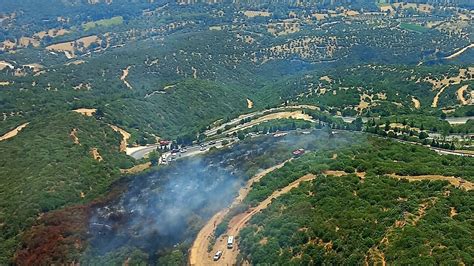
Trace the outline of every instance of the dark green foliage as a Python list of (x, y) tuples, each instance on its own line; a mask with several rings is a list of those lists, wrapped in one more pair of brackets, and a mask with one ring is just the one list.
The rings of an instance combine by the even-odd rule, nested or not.
[[(0, 263), (5, 263), (15, 249), (21, 232), (35, 221), (35, 217), (41, 213), (50, 211), (69, 204), (88, 201), (97, 197), (105, 192), (113, 181), (117, 180), (120, 175), (119, 168), (127, 168), (133, 166), (133, 161), (123, 153), (119, 153), (119, 148), (121, 136), (104, 123), (97, 122), (93, 117), (85, 117), (76, 113), (69, 112), (48, 117), (39, 117), (33, 121), (15, 137), (0, 143), (0, 151), (3, 155), (0, 159), (0, 220), (1, 228)], [(104, 159), (100, 162), (95, 161), (91, 153), (92, 148), (96, 148)], [(74, 128), (79, 129), (77, 134), (80, 144), (75, 144), (69, 135)], [(81, 199), (81, 192), (85, 194)]]
[[(444, 182), (416, 182), (400, 181), (381, 175), (394, 172), (404, 175), (433, 174), (456, 175), (472, 181), (472, 159), (440, 156), (424, 148), (394, 143), (384, 140), (372, 139), (365, 148), (360, 147), (324, 153), (311, 153), (267, 175), (259, 182), (255, 184), (246, 201), (252, 204), (263, 200), (273, 191), (308, 173), (318, 174), (327, 169), (353, 171), (354, 167), (367, 173), (363, 182), (354, 174), (339, 177), (319, 175), (314, 181), (302, 184), (297, 188), (275, 200), (267, 209), (253, 217), (248, 226), (241, 231), (239, 246), (244, 258), (248, 259), (254, 264), (304, 265), (313, 264), (363, 264), (367, 255), (370, 261), (374, 262), (369, 250), (376, 247), (384, 253), (387, 262), (413, 264), (436, 263), (473, 263), (472, 216), (472, 192), (461, 191)], [(397, 220), (407, 222), (403, 228), (394, 226)], [(451, 206), (459, 213), (453, 217), (449, 216)], [(427, 203), (426, 214), (420, 214), (419, 209)], [(420, 215), (420, 220), (412, 226), (413, 217)], [(380, 244), (384, 237), (388, 237), (388, 245)], [(331, 152), (337, 152), (337, 159), (330, 158)]]

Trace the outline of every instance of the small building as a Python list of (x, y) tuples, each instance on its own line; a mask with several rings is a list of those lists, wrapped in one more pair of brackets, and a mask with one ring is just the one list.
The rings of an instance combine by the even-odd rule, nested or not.
[(172, 148), (171, 147), (171, 141), (164, 140), (160, 140), (159, 142), (159, 146), (161, 150), (168, 149)]

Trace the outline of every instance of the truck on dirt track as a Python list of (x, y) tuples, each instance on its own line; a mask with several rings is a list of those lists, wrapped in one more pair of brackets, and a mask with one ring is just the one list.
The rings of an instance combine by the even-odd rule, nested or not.
[(228, 236), (227, 244), (227, 248), (230, 249), (232, 249), (233, 248), (234, 238), (233, 236)]

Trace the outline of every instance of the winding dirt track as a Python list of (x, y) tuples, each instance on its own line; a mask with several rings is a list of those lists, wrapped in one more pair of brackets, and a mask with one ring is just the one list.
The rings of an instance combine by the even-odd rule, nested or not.
[(292, 158), (282, 163), (272, 167), (264, 170), (251, 178), (247, 182), (245, 186), (240, 189), (238, 195), (234, 200), (230, 207), (224, 209), (215, 214), (206, 224), (200, 231), (197, 236), (190, 250), (189, 259), (189, 263), (192, 265), (204, 265), (212, 263), (212, 258), (213, 254), (207, 252), (209, 243), (213, 235), (215, 228), (224, 218), (231, 208), (240, 203), (248, 194), (251, 188), (252, 184), (260, 180), (264, 176), (269, 173), (284, 166), (288, 162), (292, 160)]
[[(248, 210), (247, 212), (239, 214), (233, 217), (229, 223), (228, 230), (217, 240), (211, 252), (207, 252), (209, 244), (209, 240), (212, 238), (215, 226), (221, 221), (227, 213), (229, 209), (225, 209), (214, 216), (205, 226), (200, 232), (197, 237), (190, 252), (190, 265), (208, 265), (212, 264), (225, 265), (235, 265), (237, 261), (237, 257), (239, 252), (237, 243), (234, 243), (234, 249), (226, 249), (226, 240), (228, 235), (237, 236), (241, 230), (253, 216), (269, 206), (273, 200), (288, 192), (292, 189), (299, 186), (301, 182), (313, 180), (316, 176), (310, 174), (302, 177), (280, 190), (276, 191), (270, 196), (261, 202), (255, 207)], [(241, 192), (232, 205), (239, 204), (248, 193), (248, 189), (251, 186), (245, 186)], [(266, 170), (260, 174), (254, 177), (257, 180), (248, 181), (252, 183), (258, 180), (266, 174), (274, 170), (283, 166), (283, 164), (282, 164)], [(218, 250), (222, 250), (223, 254), (221, 258), (218, 262), (213, 262), (212, 257)]]
[(464, 47), (456, 52), (444, 58), (447, 59), (452, 59), (458, 56), (463, 53), (467, 50), (471, 48), (474, 48), (474, 43), (469, 44), (468, 46)]

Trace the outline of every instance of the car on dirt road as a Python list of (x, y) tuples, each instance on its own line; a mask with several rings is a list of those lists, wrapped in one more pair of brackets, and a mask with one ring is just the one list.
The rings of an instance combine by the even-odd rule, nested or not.
[(218, 261), (221, 257), (223, 252), (220, 250), (218, 250), (214, 256), (213, 259), (214, 261)]

